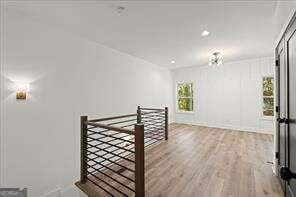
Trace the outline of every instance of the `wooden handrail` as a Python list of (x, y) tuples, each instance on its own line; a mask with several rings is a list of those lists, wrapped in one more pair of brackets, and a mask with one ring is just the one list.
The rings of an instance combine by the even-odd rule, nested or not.
[(98, 122), (111, 120), (116, 119), (125, 118), (135, 116), (137, 116), (137, 114), (127, 114), (129, 115), (116, 116), (105, 118), (97, 119), (89, 120), (89, 122)]
[(98, 127), (114, 131), (118, 131), (119, 132), (128, 134), (133, 135), (134, 135), (134, 131), (133, 130), (119, 127), (109, 126), (108, 125), (95, 122), (86, 121), (86, 124), (89, 125), (96, 127)]

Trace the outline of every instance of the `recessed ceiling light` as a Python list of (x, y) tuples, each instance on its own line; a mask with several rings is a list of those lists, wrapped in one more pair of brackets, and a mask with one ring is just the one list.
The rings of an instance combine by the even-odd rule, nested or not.
[(172, 60), (171, 63), (174, 64), (175, 62), (176, 61)]
[(211, 33), (209, 31), (205, 30), (202, 32), (202, 36), (207, 36)]

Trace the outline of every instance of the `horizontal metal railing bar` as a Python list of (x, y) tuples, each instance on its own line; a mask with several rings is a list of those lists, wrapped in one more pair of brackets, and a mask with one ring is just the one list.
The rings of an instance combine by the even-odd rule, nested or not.
[(141, 121), (142, 120), (149, 121), (158, 121), (162, 120), (165, 121), (165, 118), (160, 117), (162, 118), (156, 117), (142, 117)]
[(89, 122), (98, 122), (111, 120), (116, 119), (118, 119), (130, 117), (137, 116), (136, 112), (135, 114), (129, 114), (120, 116), (106, 117), (108, 118), (94, 119), (87, 121)]
[[(108, 151), (97, 147), (95, 148), (108, 153), (117, 156), (115, 157), (119, 157), (130, 162), (133, 162), (134, 164), (134, 161), (127, 158), (123, 157), (120, 155), (114, 153), (110, 151)], [(88, 152), (92, 152), (93, 151), (87, 150)], [(94, 153), (93, 153), (93, 154), (97, 155)]]
[(164, 128), (161, 128), (164, 126), (160, 125), (146, 125), (145, 128), (146, 132), (147, 130), (150, 131), (158, 131), (160, 134), (160, 132), (164, 132), (165, 131)]
[[(99, 141), (101, 143), (95, 144), (91, 144), (97, 147), (102, 145), (106, 143), (107, 142), (109, 142), (120, 141), (116, 139), (111, 138), (113, 139), (106, 141), (104, 141), (100, 139), (96, 139), (95, 141)], [(108, 149), (110, 148), (124, 143), (129, 143), (127, 142), (121, 141), (119, 142), (118, 142), (114, 144), (112, 144), (108, 143), (108, 146), (106, 146), (103, 148)], [(125, 145), (124, 149), (125, 148), (129, 146), (134, 145), (134, 143), (130, 143), (126, 145)], [(116, 148), (118, 149), (122, 149), (121, 146), (120, 148)], [(86, 137), (89, 138), (91, 137)], [(104, 138), (106, 138), (105, 136)]]
[(144, 113), (151, 113), (149, 112), (154, 113), (165, 113), (165, 110), (163, 109), (148, 109), (144, 108), (146, 109), (141, 109), (141, 113), (143, 114)]
[[(117, 139), (113, 139), (106, 141), (102, 141), (101, 139), (97, 138), (96, 137), (96, 141), (102, 142), (100, 143), (95, 145), (95, 146), (99, 146), (105, 143), (112, 142), (116, 140)], [(125, 142), (121, 142), (119, 143), (114, 144), (117, 145)], [(88, 135), (86, 138), (90, 138)], [(89, 145), (89, 143), (86, 144)]]
[(145, 144), (145, 148), (148, 144), (149, 145), (150, 142), (154, 142), (159, 140), (150, 139), (148, 140), (146, 140), (144, 146)]
[(162, 129), (158, 129), (157, 127), (149, 127), (145, 128), (145, 133), (164, 133), (166, 132)]
[(145, 133), (146, 134), (163, 134), (164, 132), (160, 130), (160, 131), (154, 128), (146, 128)]
[(145, 146), (145, 148), (150, 146), (154, 144), (158, 144), (162, 142), (160, 141), (154, 140), (156, 141), (152, 141), (152, 143), (146, 144), (145, 144), (144, 148)]
[(159, 114), (159, 113), (155, 114), (146, 114), (142, 115), (142, 119), (143, 118), (156, 117), (165, 118), (165, 114), (163, 113)]
[[(87, 130), (95, 132), (94, 131), (90, 129), (98, 129), (98, 128), (103, 130), (101, 130), (95, 131), (98, 133), (111, 131), (118, 132), (111, 135), (115, 135), (122, 134), (122, 132), (115, 131), (111, 129), (105, 129), (95, 126), (87, 128)], [(133, 126), (136, 126), (134, 125), (138, 123), (135, 123), (131, 124), (118, 127), (119, 128), (125, 128)], [(130, 135), (132, 134), (127, 134)], [(108, 124), (107, 126), (109, 126)]]
[(114, 197), (114, 195), (107, 190), (102, 186), (101, 186), (89, 178), (87, 177), (85, 178), (88, 180), (98, 187), (104, 191), (112, 197)]
[[(113, 161), (108, 158), (99, 156), (92, 158), (86, 157), (86, 159), (92, 160), (94, 162), (100, 165), (100, 163), (94, 159), (103, 158), (101, 159), (106, 160), (112, 163), (128, 170), (134, 173), (135, 173), (135, 170), (131, 169), (127, 167), (117, 163)], [(102, 160), (101, 162), (103, 162)]]
[(149, 132), (145, 132), (145, 137), (150, 135), (154, 136), (152, 135), (165, 135), (165, 133), (163, 132), (157, 132), (147, 131)]
[(164, 135), (148, 135), (150, 136), (146, 136), (145, 139), (151, 139), (160, 140), (161, 141), (164, 137)]
[(163, 133), (146, 133), (144, 137), (145, 138), (160, 138), (165, 137), (165, 134)]
[(165, 112), (161, 111), (155, 111), (143, 112), (142, 110), (141, 114), (142, 116), (146, 116), (153, 115), (151, 116), (156, 115), (165, 115)]
[(146, 138), (144, 139), (149, 139), (145, 141), (145, 145), (146, 144), (151, 141), (162, 141), (160, 139), (156, 139), (149, 137), (151, 138)]
[[(91, 148), (100, 149), (96, 151), (95, 152), (91, 151), (92, 153), (92, 154), (97, 156), (98, 157), (102, 157), (106, 155), (109, 155), (107, 154), (103, 154), (105, 153), (99, 154), (98, 153), (98, 152), (103, 151), (105, 151), (103, 149), (90, 145), (91, 146), (93, 147)], [(114, 156), (118, 157), (120, 156), (116, 155)], [(121, 150), (123, 149), (119, 149), (117, 150)], [(125, 152), (129, 152), (127, 151), (123, 151)], [(90, 151), (90, 150), (88, 150), (86, 151)], [(120, 154), (124, 153), (123, 152), (121, 153)], [(107, 152), (106, 150), (105, 152)], [(131, 162), (133, 162), (132, 160)]]
[[(91, 152), (87, 150), (87, 154), (86, 152), (87, 156), (86, 157), (90, 156), (88, 155), (92, 155), (99, 156), (95, 153), (100, 152), (100, 150), (94, 151), (96, 152)], [(105, 153), (100, 155), (102, 157), (106, 155), (108, 155), (108, 153)]]
[(136, 120), (137, 121), (136, 117), (135, 119), (124, 120), (122, 121), (111, 123), (106, 124), (109, 126), (113, 125), (120, 124), (128, 122), (135, 121), (134, 125), (135, 124), (137, 124)]
[[(132, 155), (134, 154), (127, 151), (120, 149), (116, 148), (118, 149), (113, 150), (115, 149), (111, 150), (117, 153), (115, 154), (120, 154), (124, 157), (126, 157), (130, 155)], [(109, 154), (106, 153), (102, 154), (98, 152), (101, 152), (101, 150), (97, 150), (98, 149), (97, 148), (93, 148), (96, 149), (96, 150), (97, 151), (94, 151), (88, 150), (92, 152), (92, 154), (97, 156), (99, 155), (103, 157), (104, 156)], [(91, 155), (90, 153), (86, 155)], [(134, 148), (131, 148), (132, 151)], [(109, 149), (108, 147), (107, 149)]]
[[(134, 170), (120, 164), (119, 164), (109, 158), (113, 158), (117, 156), (108, 157), (108, 158), (104, 156), (108, 155), (109, 154), (104, 154), (103, 156), (99, 155), (96, 155), (96, 157), (90, 158), (89, 155), (85, 158), (88, 159), (89, 159), (93, 161), (94, 162), (99, 162), (95, 160), (100, 158), (104, 160), (105, 162), (105, 160), (110, 162), (111, 163), (115, 164), (132, 172), (136, 172)], [(101, 163), (96, 163), (99, 164)]]
[(153, 119), (157, 118), (158, 119), (165, 119), (165, 117), (161, 115), (152, 115), (154, 116), (150, 115), (148, 116), (147, 114), (146, 116), (142, 116), (142, 119)]
[(145, 137), (149, 135), (163, 135), (166, 133), (162, 132), (159, 132), (151, 130), (152, 131), (146, 130), (145, 135)]
[[(92, 138), (91, 140), (87, 140), (88, 143), (93, 141), (95, 141), (99, 139), (104, 139), (104, 138), (107, 138), (105, 136), (99, 137), (98, 138)], [(86, 136), (89, 137), (90, 135)], [(91, 134), (92, 135), (92, 134)]]
[[(93, 152), (94, 151), (87, 150), (87, 156), (91, 155), (95, 155), (97, 159), (98, 157), (99, 159), (98, 155), (99, 156), (103, 158), (105, 158), (104, 156), (109, 154), (107, 152), (99, 155), (97, 153), (101, 151), (102, 150), (97, 150)], [(133, 153), (129, 153), (127, 154), (126, 154), (123, 156), (127, 157), (131, 155), (133, 155)], [(116, 154), (120, 154), (122, 155), (123, 153), (127, 153), (128, 152), (123, 150), (124, 151)], [(117, 152), (118, 150), (122, 150), (121, 149), (118, 149), (113, 152)], [(119, 158), (115, 160), (113, 161), (117, 161), (121, 159)], [(114, 158), (114, 156), (112, 157), (108, 157), (110, 158)], [(96, 147), (95, 149), (97, 149)]]
[[(91, 132), (95, 132), (97, 133), (92, 133), (87, 135), (90, 136), (97, 134), (101, 135), (101, 133), (104, 133), (111, 130), (97, 131), (93, 131), (95, 130), (86, 129)], [(117, 133), (112, 134), (108, 134), (110, 135), (117, 136), (115, 135), (120, 135), (120, 137), (135, 136), (133, 135), (128, 134), (122, 135), (124, 134), (116, 131), (113, 131)]]
[(150, 136), (145, 136), (145, 139), (149, 139), (162, 140), (162, 138), (165, 136), (163, 135), (148, 135)]
[(161, 123), (162, 124), (166, 121), (163, 119), (150, 119), (144, 118), (143, 117), (142, 122), (153, 124), (159, 123), (160, 124)]
[(160, 110), (148, 111), (143, 111), (142, 109), (141, 113), (143, 114), (148, 113), (154, 113), (163, 114), (166, 112), (164, 110)]
[[(112, 147), (114, 152), (119, 151), (117, 150), (122, 150), (121, 148), (114, 148), (114, 147), (110, 145), (106, 147), (103, 147), (107, 150)], [(126, 148), (130, 146), (135, 144), (130, 144), (126, 146), (124, 147)], [(125, 152), (129, 152), (124, 150), (122, 151), (124, 152), (119, 153), (121, 154)], [(100, 150), (98, 150), (93, 153), (101, 152), (100, 151)], [(125, 142), (119, 142), (121, 143), (117, 143), (116, 145), (123, 143)], [(134, 149), (134, 147), (133, 145), (131, 149)], [(104, 144), (102, 143), (98, 145)], [(129, 153), (132, 154), (134, 153)]]
[[(120, 128), (124, 128), (128, 127), (133, 126), (138, 123), (135, 123), (131, 124), (118, 127)], [(91, 126), (93, 127), (89, 127), (86, 129), (96, 129), (100, 127), (95, 126)], [(105, 129), (103, 130), (99, 130), (103, 132), (106, 131), (113, 131), (109, 129)]]
[[(100, 145), (106, 143), (107, 144), (118, 148), (121, 149), (128, 151), (132, 153), (136, 153), (135, 152), (125, 148), (121, 147), (117, 145), (111, 144), (108, 142), (103, 141), (99, 140), (96, 140), (102, 143)], [(94, 146), (98, 146), (99, 145), (94, 145)], [(120, 142), (123, 143), (125, 142)]]
[[(122, 174), (117, 172), (117, 171), (113, 169), (108, 167), (109, 166), (104, 164), (100, 163), (102, 164), (96, 164), (94, 165), (99, 165), (103, 167), (99, 167), (97, 170), (103, 169), (104, 168), (109, 170), (117, 174), (118, 175), (119, 175), (125, 178), (126, 179), (130, 180), (132, 182), (136, 182), (134, 180), (129, 177), (126, 176)], [(92, 166), (93, 168), (93, 165), (87, 164), (88, 166)]]
[(154, 116), (142, 116), (142, 118), (146, 118), (149, 119), (147, 118), (151, 119), (156, 118), (161, 119), (159, 118), (164, 119), (166, 118), (164, 116), (156, 115)]
[[(96, 156), (91, 158), (89, 155), (93, 155), (91, 154), (90, 153), (87, 157), (87, 159), (94, 159), (96, 162), (96, 159), (100, 159), (104, 160), (109, 161), (112, 163), (116, 162), (115, 161), (115, 160), (112, 159), (116, 158), (117, 161), (117, 157), (118, 159), (122, 159), (120, 157), (116, 156), (111, 156), (107, 158), (108, 157), (104, 157), (109, 154), (97, 155), (98, 154), (92, 154), (95, 155)], [(126, 167), (124, 167), (127, 169), (130, 169)], [(134, 163), (133, 160), (132, 163)], [(130, 170), (132, 170), (131, 168)]]
[(161, 118), (159, 119), (153, 119), (143, 118), (142, 121), (142, 123), (157, 124), (163, 126), (165, 125), (163, 125), (165, 121), (165, 120)]
[[(115, 143), (117, 144), (112, 144), (106, 147), (103, 148), (108, 149), (114, 146), (114, 145), (118, 145), (123, 143), (125, 142), (120, 141), (122, 142)], [(103, 141), (99, 141), (102, 143), (96, 144), (95, 145), (96, 147), (101, 145), (105, 143), (106, 141), (101, 142)], [(116, 140), (113, 139), (106, 142), (111, 142), (117, 140), (115, 139)], [(134, 145), (135, 144), (130, 144), (126, 146), (125, 147), (125, 148), (129, 146)], [(118, 148), (116, 149), (120, 149), (122, 148)]]
[[(100, 173), (112, 180), (116, 182), (126, 188), (130, 190), (131, 191), (135, 192), (136, 191), (132, 188), (123, 184), (122, 182), (118, 181), (112, 177), (105, 173), (101, 171), (96, 171), (96, 169), (92, 167), (89, 168), (91, 168), (95, 170), (95, 171)], [(88, 172), (92, 174), (92, 173), (88, 171)]]
[(149, 125), (147, 126), (153, 125), (160, 126), (158, 127), (163, 126), (162, 124), (166, 123), (164, 122), (166, 121), (158, 122), (151, 123), (151, 121), (142, 121), (143, 124), (144, 122), (144, 126), (145, 126)]
[(157, 116), (142, 116), (142, 120), (143, 119), (155, 120), (156, 118), (156, 120), (161, 119), (165, 119), (163, 115), (163, 117), (161, 116), (159, 116), (155, 115)]
[(158, 111), (162, 110), (160, 111), (165, 111), (165, 109), (159, 108), (140, 108), (140, 110), (160, 110)]
[(103, 180), (97, 176), (93, 174), (87, 173), (90, 175), (94, 177), (99, 180), (113, 189), (118, 192), (127, 197), (129, 196), (123, 192), (120, 190), (119, 190), (115, 187)]
[[(86, 122), (99, 122), (106, 121), (110, 120), (119, 119), (130, 117), (137, 116), (136, 112), (135, 114), (129, 114), (120, 116), (106, 117), (108, 118), (95, 119), (89, 120)], [(152, 109), (156, 111), (148, 112), (143, 112), (140, 114), (144, 115), (146, 114), (157, 113), (159, 111), (164, 111), (164, 109)], [(147, 110), (150, 108), (144, 108)], [(143, 107), (142, 109), (144, 109)]]
[(165, 120), (165, 118), (164, 117), (156, 116), (144, 116), (143, 115), (142, 120), (144, 119), (149, 120)]
[[(128, 157), (134, 155), (133, 153), (129, 153), (123, 156)], [(115, 158), (114, 162), (121, 160), (120, 158), (116, 159)], [(122, 151), (124, 152), (118, 153), (121, 154), (126, 153), (126, 151)], [(108, 155), (107, 154), (107, 153), (103, 155), (102, 156)], [(102, 167), (98, 169), (104, 168)], [(119, 150), (118, 148), (117, 150)], [(97, 152), (96, 150), (95, 152)]]
[(132, 135), (134, 134), (134, 130), (130, 129), (123, 128), (111, 126), (108, 126), (108, 125), (95, 122), (96, 123), (87, 121), (86, 124), (89, 125), (98, 127), (111, 130), (120, 132), (125, 133)]
[[(120, 137), (116, 137), (112, 135), (108, 135), (101, 133), (96, 132), (91, 130), (87, 130), (95, 133), (96, 133), (100, 135), (102, 135), (106, 137), (104, 138), (108, 137), (113, 138), (119, 140), (121, 140), (125, 142), (134, 143), (134, 141), (127, 140)], [(96, 138), (89, 137), (89, 134), (88, 137), (94, 139), (94, 140), (98, 139)]]

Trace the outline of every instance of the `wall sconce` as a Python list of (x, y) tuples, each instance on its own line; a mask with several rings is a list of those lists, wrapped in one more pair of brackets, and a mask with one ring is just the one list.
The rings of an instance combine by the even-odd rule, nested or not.
[(15, 85), (16, 97), (17, 100), (26, 100), (28, 91), (29, 91), (29, 84), (25, 83), (15, 83)]

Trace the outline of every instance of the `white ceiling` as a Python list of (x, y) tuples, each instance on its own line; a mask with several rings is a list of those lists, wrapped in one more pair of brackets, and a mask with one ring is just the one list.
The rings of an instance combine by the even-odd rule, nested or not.
[[(67, 1), (63, 3), (55, 1), (52, 3), (26, 3), (25, 6), (18, 6), (25, 14), (47, 23), (59, 26), (86, 38), (108, 46), (121, 51), (146, 60), (160, 66), (169, 67), (177, 67), (199, 65), (207, 64), (209, 58), (212, 53), (216, 51), (220, 51), (226, 61), (269, 56), (273, 55), (273, 45), (278, 32), (275, 27), (275, 14), (277, 3), (276, 1), (164, 1), (124, 1), (89, 1), (85, 2), (81, 1), (75, 1), (71, 3)], [(203, 30), (209, 30), (211, 34), (207, 37), (200, 36)], [(125, 10), (120, 14), (117, 11), (116, 6), (124, 6)], [(170, 63), (174, 60), (175, 64)]]

